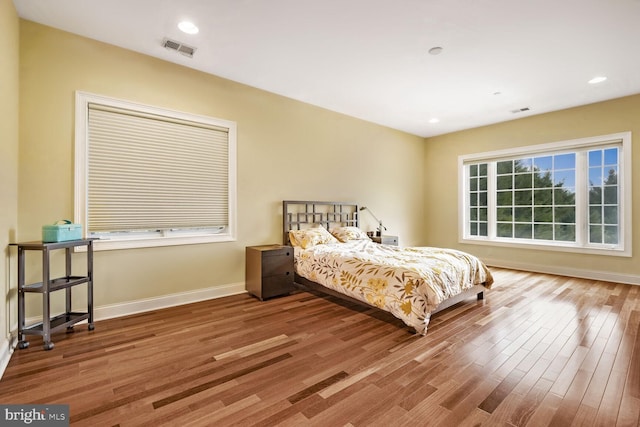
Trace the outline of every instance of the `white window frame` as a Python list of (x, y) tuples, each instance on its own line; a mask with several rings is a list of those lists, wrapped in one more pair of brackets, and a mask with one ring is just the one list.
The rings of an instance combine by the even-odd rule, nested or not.
[[(632, 257), (632, 183), (631, 179), (632, 149), (631, 131), (612, 134), (495, 151), (458, 156), (458, 234), (460, 243), (534, 249), (628, 257)], [(469, 213), (469, 183), (466, 164), (486, 162), (490, 163), (505, 159), (553, 153), (561, 151), (583, 150), (592, 147), (596, 147), (615, 143), (622, 144), (619, 153), (619, 165), (618, 184), (620, 188), (619, 213), (620, 217), (620, 240), (617, 245), (591, 244), (587, 242), (588, 212), (585, 200), (587, 200), (586, 187), (579, 183), (586, 182), (586, 166), (576, 172), (576, 242), (565, 242), (540, 240), (508, 239), (496, 237), (496, 203), (495, 170), (489, 164), (488, 191), (488, 236), (473, 236), (468, 233)], [(576, 167), (580, 169), (580, 163), (578, 159)]]
[(228, 226), (221, 232), (201, 231), (167, 230), (156, 233), (142, 233), (131, 235), (114, 233), (106, 239), (102, 238), (94, 243), (95, 250), (107, 250), (179, 245), (234, 241), (237, 240), (237, 186), (236, 181), (237, 169), (236, 122), (146, 105), (128, 101), (85, 92), (76, 91), (75, 130), (75, 184), (74, 188), (75, 198), (75, 222), (81, 224), (83, 228), (83, 236), (88, 237), (87, 219), (88, 209), (88, 131), (89, 107), (90, 103), (125, 109), (220, 127), (228, 129)]

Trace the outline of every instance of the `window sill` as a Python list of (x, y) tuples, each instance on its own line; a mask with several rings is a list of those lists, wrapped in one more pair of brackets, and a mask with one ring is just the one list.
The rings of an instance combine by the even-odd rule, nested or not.
[(94, 251), (98, 251), (141, 248), (160, 247), (184, 245), (214, 243), (235, 241), (237, 239), (229, 234), (223, 234), (192, 236), (164, 237), (125, 239), (126, 238), (108, 239), (101, 239), (94, 241)]
[(583, 247), (573, 244), (547, 244), (535, 242), (524, 241), (511, 241), (495, 239), (495, 240), (468, 238), (460, 238), (459, 242), (465, 244), (514, 248), (573, 253), (582, 254), (610, 256), (625, 257), (632, 257), (631, 249), (624, 249), (616, 247)]

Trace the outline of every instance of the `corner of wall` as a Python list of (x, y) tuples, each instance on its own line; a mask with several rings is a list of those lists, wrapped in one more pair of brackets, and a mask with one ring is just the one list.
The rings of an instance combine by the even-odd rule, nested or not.
[(0, 319), (0, 377), (2, 376), (11, 356), (14, 343), (11, 334), (12, 315), (16, 312), (12, 308), (16, 306), (16, 281), (10, 266), (15, 265), (9, 245), (16, 237), (18, 218), (18, 162), (19, 132), (19, 18), (12, 0), (0, 0), (0, 49), (3, 53), (3, 59), (0, 63), (0, 91), (3, 95), (0, 99), (0, 155), (0, 214), (0, 249), (4, 249), (0, 269), (0, 303), (2, 307)]

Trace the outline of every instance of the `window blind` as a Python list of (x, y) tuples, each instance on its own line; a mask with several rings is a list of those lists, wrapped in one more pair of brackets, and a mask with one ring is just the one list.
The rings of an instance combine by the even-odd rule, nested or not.
[(228, 227), (229, 211), (229, 146), (228, 129), (206, 124), (98, 104), (89, 103), (88, 120), (87, 228), (89, 233), (171, 230), (193, 228)]

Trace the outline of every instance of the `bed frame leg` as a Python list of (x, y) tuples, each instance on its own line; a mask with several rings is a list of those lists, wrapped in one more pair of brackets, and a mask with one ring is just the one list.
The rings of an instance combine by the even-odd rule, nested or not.
[(483, 300), (484, 298), (484, 294), (483, 292), (479, 292), (477, 295), (477, 299), (479, 300)]

